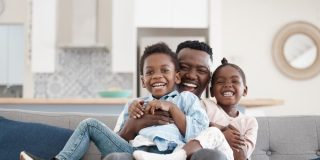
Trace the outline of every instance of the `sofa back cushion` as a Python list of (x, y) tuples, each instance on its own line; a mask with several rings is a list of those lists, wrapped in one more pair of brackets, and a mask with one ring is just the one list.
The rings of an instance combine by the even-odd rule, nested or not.
[(0, 117), (0, 159), (19, 159), (19, 153), (24, 150), (31, 153), (43, 158), (46, 159), (52, 158), (54, 156), (59, 153), (59, 152), (63, 147), (71, 135), (73, 130), (58, 127), (41, 124), (39, 123), (23, 122), (11, 120)]
[(257, 144), (252, 156), (252, 160), (291, 160), (312, 159), (318, 157), (320, 153), (319, 146), (320, 148), (320, 116), (284, 116), (280, 117), (259, 117), (257, 118), (259, 126)]

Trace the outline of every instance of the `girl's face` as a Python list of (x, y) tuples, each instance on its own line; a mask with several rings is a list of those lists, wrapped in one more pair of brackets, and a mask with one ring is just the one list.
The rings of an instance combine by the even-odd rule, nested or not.
[(149, 56), (145, 59), (145, 62), (143, 68), (143, 74), (141, 77), (142, 82), (142, 86), (148, 90), (155, 98), (160, 98), (165, 95), (171, 92), (175, 89), (175, 85), (179, 83), (180, 83), (180, 77), (178, 72), (176, 72), (174, 64), (172, 61), (171, 57), (162, 53), (156, 53), (158, 54), (153, 54)]
[(215, 77), (213, 77), (213, 85), (210, 89), (211, 95), (216, 98), (218, 104), (222, 107), (231, 106), (233, 107), (237, 105), (241, 97), (246, 95), (247, 93), (247, 88), (248, 87), (243, 84), (243, 80), (238, 70), (233, 67), (229, 65), (227, 65), (219, 69)]

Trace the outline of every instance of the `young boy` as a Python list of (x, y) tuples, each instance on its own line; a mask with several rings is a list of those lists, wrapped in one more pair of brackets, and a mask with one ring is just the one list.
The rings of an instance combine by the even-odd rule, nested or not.
[[(174, 123), (165, 125), (155, 126), (143, 128), (131, 143), (134, 147), (151, 146), (146, 150), (149, 152), (164, 153), (171, 153), (176, 147), (180, 147), (191, 138), (193, 138), (208, 126), (208, 120), (205, 112), (202, 108), (197, 96), (189, 92), (183, 92), (179, 94), (175, 89), (176, 84), (180, 83), (180, 78), (178, 70), (178, 63), (176, 54), (171, 51), (165, 43), (159, 43), (147, 48), (141, 58), (140, 71), (141, 79), (143, 87), (147, 89), (152, 94), (146, 97), (132, 101), (132, 103), (145, 112), (140, 114), (153, 114), (154, 110), (159, 109), (164, 111), (168, 111), (172, 118)], [(129, 112), (128, 105), (125, 110), (124, 119), (125, 121), (129, 116)], [(120, 124), (124, 125), (124, 121)]]
[[(74, 132), (61, 152), (54, 159), (80, 159), (87, 150), (90, 143), (90, 140), (94, 142), (102, 154), (104, 156), (114, 152), (124, 152), (131, 153), (136, 150), (142, 150), (155, 153), (170, 153), (175, 149), (181, 146), (190, 139), (196, 137), (200, 132), (208, 127), (209, 123), (208, 118), (205, 112), (201, 107), (198, 97), (190, 92), (185, 92), (179, 93), (175, 90), (176, 84), (180, 83), (180, 78), (178, 70), (178, 63), (176, 55), (165, 43), (157, 43), (146, 48), (140, 62), (140, 73), (143, 86), (150, 92), (149, 96), (134, 100), (126, 105), (123, 112), (120, 116), (123, 119), (118, 121), (120, 127), (114, 130), (119, 132), (129, 117), (128, 107), (132, 103), (143, 109), (145, 114), (153, 114), (156, 109), (167, 111), (171, 116), (174, 123), (163, 125), (147, 127), (140, 130), (138, 135), (128, 143), (114, 132), (112, 132), (109, 128), (99, 121), (94, 119), (88, 119), (81, 122)], [(21, 157), (22, 160), (27, 158), (34, 159), (22, 152)]]

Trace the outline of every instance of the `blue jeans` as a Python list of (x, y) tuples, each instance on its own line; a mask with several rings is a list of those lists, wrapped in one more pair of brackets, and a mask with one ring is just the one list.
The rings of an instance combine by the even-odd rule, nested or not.
[(90, 141), (94, 142), (97, 147), (100, 151), (103, 157), (111, 153), (116, 152), (126, 152), (131, 154), (136, 148), (132, 147), (129, 143), (104, 124), (96, 119), (89, 118), (85, 120), (81, 121), (69, 139), (63, 149), (56, 157), (60, 160), (79, 160), (85, 154), (89, 147)]

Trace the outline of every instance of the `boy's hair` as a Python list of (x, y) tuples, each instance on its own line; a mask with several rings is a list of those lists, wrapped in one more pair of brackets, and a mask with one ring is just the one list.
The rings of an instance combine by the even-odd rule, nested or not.
[(224, 57), (221, 61), (221, 65), (217, 67), (212, 76), (211, 85), (212, 86), (213, 86), (216, 79), (216, 75), (219, 70), (224, 67), (229, 65), (230, 66), (236, 69), (240, 74), (242, 78), (244, 85), (246, 85), (246, 78), (245, 74), (241, 68), (237, 65), (236, 64), (228, 63), (227, 59), (225, 58)]
[(140, 75), (143, 75), (143, 69), (145, 61), (146, 58), (151, 55), (156, 54), (163, 54), (168, 55), (171, 59), (171, 60), (175, 67), (175, 71), (177, 71), (179, 70), (178, 59), (177, 61), (177, 56), (168, 46), (168, 45), (163, 42), (159, 42), (159, 43), (154, 44), (150, 46), (147, 46), (144, 51), (142, 56), (141, 56), (139, 68)]
[(200, 42), (196, 40), (190, 41), (192, 40), (189, 40), (185, 41), (181, 43), (177, 46), (176, 53), (179, 54), (179, 53), (182, 49), (187, 48), (198, 50), (204, 51), (205, 52), (209, 54), (211, 62), (212, 60), (213, 62), (213, 55), (212, 48), (207, 44), (203, 42)]

